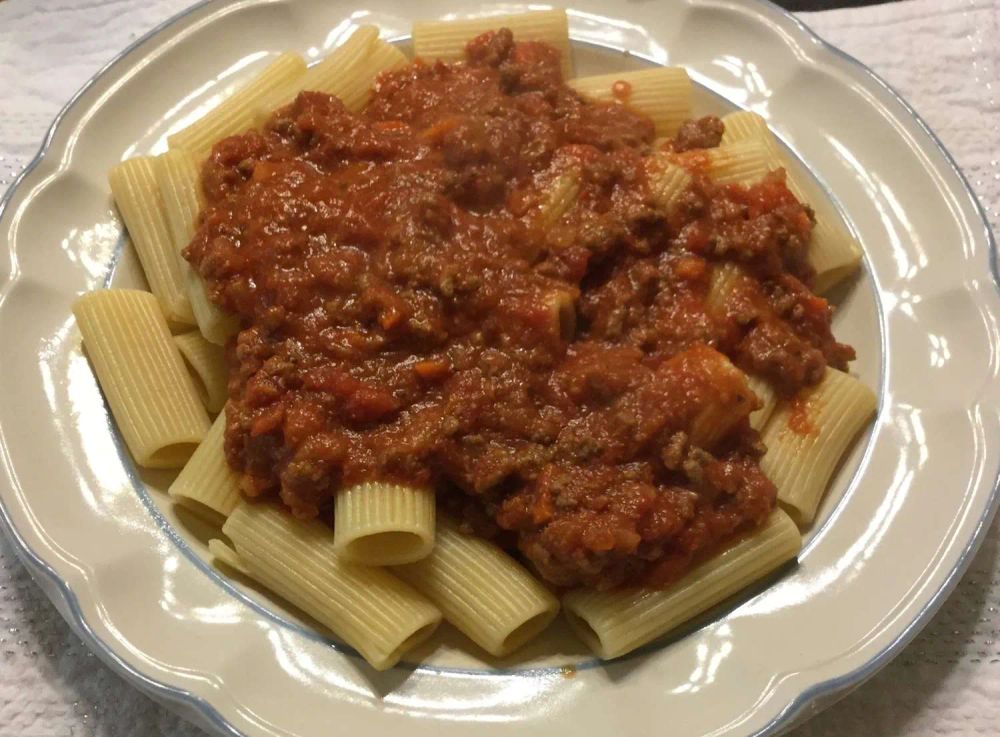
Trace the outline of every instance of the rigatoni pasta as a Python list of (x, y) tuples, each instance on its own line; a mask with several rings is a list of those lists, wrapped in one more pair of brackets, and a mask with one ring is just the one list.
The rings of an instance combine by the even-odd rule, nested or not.
[(243, 503), (234, 510), (222, 529), (232, 542), (241, 561), (252, 577), (311, 616), (353, 647), (377, 670), (389, 669), (409, 650), (429, 637), (441, 621), (441, 612), (410, 586), (383, 569), (348, 563), (337, 555), (329, 529), (319, 521), (302, 521), (271, 505)]
[(691, 421), (688, 430), (691, 442), (700, 448), (713, 448), (747, 417), (753, 409), (753, 393), (747, 381), (746, 375), (732, 364), (726, 357), (716, 353), (711, 360), (706, 360), (704, 368), (719, 379), (711, 400), (704, 402)]
[(778, 166), (771, 158), (765, 145), (755, 140), (746, 140), (705, 150), (707, 161), (707, 173), (711, 180), (719, 184), (751, 184), (761, 179)]
[(559, 603), (553, 594), (524, 568), (503, 551), (489, 542), (461, 533), (451, 520), (442, 520), (438, 528), (437, 541), (429, 556), (417, 562), (393, 568), (397, 574), (430, 599), (442, 612), (445, 619), (493, 656), (508, 655), (543, 631), (558, 613)]
[[(728, 317), (728, 306), (732, 300), (748, 282), (748, 277), (743, 268), (731, 262), (726, 262), (713, 268), (710, 275), (705, 301), (707, 312), (719, 318)], [(750, 413), (750, 426), (756, 430), (762, 430), (777, 402), (777, 394), (773, 387), (762, 377), (747, 374), (747, 381), (749, 388), (762, 405)]]
[(224, 450), (224, 436), (226, 424), (226, 413), (221, 411), (200, 444), (168, 489), (168, 493), (171, 498), (198, 513), (210, 510), (210, 516), (217, 515), (217, 521), (228, 516), (240, 501), (239, 481), (235, 472), (229, 467)]
[(123, 219), (151, 289), (159, 301), (161, 310), (168, 321), (177, 324), (194, 324), (194, 318), (185, 283), (181, 264), (170, 235), (163, 202), (156, 179), (157, 160), (153, 157), (144, 156), (129, 159), (114, 166), (108, 176), (111, 191), (118, 209)]
[(811, 523), (834, 470), (853, 438), (869, 421), (876, 408), (876, 397), (870, 388), (846, 373), (828, 368), (821, 383), (804, 391), (795, 399), (779, 404), (766, 426), (762, 437), (769, 450), (762, 459), (761, 468), (777, 486), (779, 502), (798, 523), (804, 525)]
[[(850, 235), (824, 217), (818, 215), (811, 238), (810, 261), (817, 274), (815, 289), (819, 295), (827, 291), (856, 270), (860, 262), (861, 254), (860, 248)], [(788, 187), (799, 200), (807, 201), (802, 188), (789, 169), (787, 160), (763, 117), (750, 111), (740, 111), (723, 117), (725, 127), (723, 145), (754, 139), (764, 145), (772, 162), (786, 169)]]
[(569, 79), (572, 75), (572, 52), (569, 38), (568, 19), (565, 9), (552, 9), (517, 14), (499, 15), (457, 20), (439, 21), (421, 21), (413, 24), (412, 35), (414, 51), (418, 58), (430, 60), (457, 61), (464, 59), (465, 48), (470, 40), (485, 32), (502, 28), (509, 28), (517, 40), (544, 42), (560, 51), (564, 78)]
[(221, 346), (239, 330), (239, 323), (234, 317), (228, 314), (212, 301), (206, 290), (205, 284), (201, 277), (193, 271), (189, 271), (185, 278), (192, 307), (199, 330), (205, 339), (212, 343)]
[(546, 228), (552, 228), (576, 202), (580, 191), (580, 174), (578, 170), (571, 168), (557, 175), (549, 185), (540, 208), (539, 217)]
[(220, 539), (211, 539), (208, 543), (208, 549), (213, 558), (216, 563), (220, 563), (248, 577), (252, 578), (252, 574), (234, 549), (224, 541)]
[(175, 149), (157, 157), (156, 178), (163, 202), (169, 230), (174, 247), (179, 256), (183, 278), (195, 321), (206, 340), (222, 346), (228, 337), (237, 331), (236, 319), (225, 313), (209, 299), (203, 280), (180, 255), (182, 251), (190, 242), (195, 232), (197, 216), (204, 205), (198, 165), (194, 155), (185, 149)]
[(150, 293), (136, 290), (108, 289), (85, 294), (74, 303), (73, 310), (86, 349), (119, 429), (129, 450), (139, 465), (154, 468), (176, 468), (184, 464), (209, 430), (208, 417), (160, 310), (158, 300)]
[(724, 145), (750, 139), (757, 139), (768, 148), (773, 158), (777, 161), (781, 160), (780, 152), (765, 119), (758, 114), (751, 111), (739, 111), (725, 115), (722, 119), (724, 124), (724, 130), (721, 142)]
[(335, 528), (334, 547), (344, 559), (363, 564), (384, 566), (411, 562), (426, 557), (435, 546), (435, 495), (433, 489), (380, 482), (370, 482), (340, 490), (335, 499)]
[(750, 424), (753, 429), (761, 431), (765, 426), (777, 404), (778, 398), (776, 391), (766, 380), (758, 376), (748, 375), (747, 380), (751, 389), (761, 403), (761, 407), (750, 413)]
[(360, 112), (371, 98), (378, 75), (403, 68), (409, 61), (405, 54), (394, 46), (383, 41), (377, 41), (370, 54), (362, 59), (354, 69), (352, 74), (347, 75), (339, 88), (335, 93), (341, 100), (346, 108), (354, 112)]
[(292, 102), (300, 91), (324, 92), (340, 97), (345, 87), (350, 87), (360, 74), (364, 61), (370, 57), (375, 48), (379, 34), (377, 26), (363, 25), (354, 30), (346, 40), (304, 73), (269, 91), (255, 102), (254, 118), (259, 125), (276, 110)]
[(206, 408), (212, 414), (218, 413), (226, 403), (228, 376), (223, 351), (221, 347), (206, 340), (199, 331), (192, 331), (174, 336), (174, 340), (192, 374)]
[(747, 280), (748, 278), (742, 267), (732, 262), (724, 262), (712, 268), (709, 280), (708, 290), (706, 296), (706, 306), (709, 311), (723, 317), (726, 313), (726, 306), (731, 298)]
[(306, 64), (299, 54), (288, 52), (276, 58), (263, 72), (188, 127), (168, 138), (169, 147), (186, 150), (200, 160), (207, 156), (212, 145), (221, 139), (244, 131), (252, 125), (254, 113), (262, 99), (266, 98), (273, 90), (281, 88), (306, 73)]
[(620, 657), (668, 633), (679, 625), (716, 605), (795, 558), (801, 546), (801, 536), (794, 522), (782, 510), (776, 510), (764, 525), (714, 557), (700, 564), (664, 590), (572, 591), (563, 598), (563, 605), (572, 628), (599, 658), (608, 659)]
[[(178, 255), (190, 241), (194, 233), (198, 215), (204, 205), (201, 187), (198, 163), (192, 153), (183, 149), (173, 149), (157, 157), (156, 180), (162, 198), (169, 231)], [(190, 271), (190, 265), (182, 259), (182, 268)]]
[(854, 238), (841, 228), (831, 223), (828, 219), (818, 217), (813, 229), (809, 255), (811, 264), (816, 272), (815, 289), (818, 294), (824, 294), (857, 270), (861, 260), (861, 250)]
[(656, 204), (660, 209), (669, 214), (677, 207), (681, 199), (692, 183), (692, 176), (687, 170), (661, 156), (651, 158), (651, 170), (649, 174), (651, 193)]
[(691, 117), (691, 82), (686, 70), (680, 67), (657, 67), (650, 69), (571, 79), (568, 84), (587, 99), (604, 102), (619, 102), (647, 115), (654, 123), (657, 136), (674, 135), (683, 122)]

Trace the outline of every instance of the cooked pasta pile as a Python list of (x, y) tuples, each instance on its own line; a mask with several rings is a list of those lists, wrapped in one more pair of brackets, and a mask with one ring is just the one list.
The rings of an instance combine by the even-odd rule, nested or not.
[[(83, 295), (73, 308), (87, 353), (125, 443), (139, 466), (180, 469), (168, 495), (219, 526), (209, 550), (227, 570), (249, 577), (304, 611), (358, 651), (376, 669), (390, 668), (445, 620), (492, 656), (507, 656), (544, 631), (563, 607), (571, 627), (600, 658), (616, 658), (650, 642), (796, 558), (801, 542), (799, 527), (811, 524), (837, 464), (876, 409), (874, 393), (842, 369), (849, 350), (829, 338), (829, 308), (818, 296), (857, 270), (861, 249), (841, 227), (802, 208), (803, 194), (764, 118), (748, 111), (727, 115), (713, 145), (697, 143), (712, 126), (691, 128), (690, 80), (682, 67), (662, 68), (573, 79), (567, 17), (562, 10), (526, 14), (414, 25), (413, 44), (418, 58), (461, 65), (470, 39), (505, 27), (519, 43), (503, 53), (544, 56), (554, 48), (573, 103), (607, 110), (612, 127), (623, 113), (632, 127), (658, 137), (640, 163), (649, 210), (669, 223), (685, 222), (701, 191), (722, 192), (724, 206), (766, 211), (774, 197), (812, 233), (806, 259), (796, 267), (813, 285), (788, 295), (788, 314), (821, 325), (822, 352), (799, 378), (778, 380), (763, 358), (754, 372), (709, 346), (686, 347), (662, 362), (662, 374), (698, 388), (701, 405), (684, 408), (684, 424), (653, 449), (619, 463), (626, 471), (607, 477), (616, 490), (650, 482), (633, 470), (640, 462), (658, 464), (659, 496), (683, 502), (706, 474), (739, 467), (758, 482), (752, 509), (727, 522), (720, 513), (697, 524), (730, 525), (682, 555), (670, 550), (682, 533), (665, 531), (662, 550), (631, 543), (628, 554), (616, 553), (624, 528), (573, 546), (556, 539), (547, 524), (581, 503), (568, 493), (503, 498), (518, 473), (485, 480), (464, 468), (439, 479), (421, 466), (408, 477), (386, 462), (337, 462), (341, 486), (328, 498), (315, 495), (331, 483), (312, 464), (281, 484), (279, 506), (271, 468), (231, 467), (237, 450), (287, 420), (247, 412), (247, 378), (234, 370), (254, 349), (244, 336), (259, 328), (233, 313), (234, 296), (203, 276), (214, 268), (212, 245), (188, 246), (206, 235), (200, 218), (219, 198), (203, 186), (202, 164), (223, 157), (228, 138), (287, 125), (301, 138), (317, 116), (331, 115), (338, 124), (367, 110), (386, 75), (405, 74), (411, 61), (372, 26), (361, 26), (325, 58), (309, 67), (298, 53), (282, 53), (255, 79), (184, 130), (170, 136), (168, 153), (126, 159), (109, 173), (111, 191), (152, 290), (110, 289)], [(526, 271), (524, 284), (546, 286), (511, 309), (526, 321), (525, 338), (573, 355), (590, 347), (569, 347), (575, 333), (597, 334), (599, 320), (577, 304), (583, 287)], [(558, 233), (579, 202), (593, 202), (595, 172), (584, 153), (572, 152), (526, 185), (523, 210), (537, 232)], [(705, 314), (729, 316), (762, 309), (756, 266), (746, 260), (689, 258), (670, 263), (703, 286)], [(349, 387), (364, 398), (347, 407), (359, 436), (377, 424), (392, 402), (346, 373), (324, 373), (323, 387)], [(407, 363), (421, 392), (446, 380), (453, 369), (440, 356)], [(474, 516), (462, 517), (462, 504), (443, 503), (434, 482), (480, 493)], [(473, 211), (490, 197), (481, 179), (452, 182)], [(576, 478), (557, 455), (532, 482), (539, 489), (559, 472), (563, 490)], [(381, 296), (377, 329), (390, 332), (398, 322), (392, 295)], [(446, 117), (419, 134), (434, 145), (462, 123)], [(524, 59), (499, 69), (503, 84), (526, 84)], [(247, 182), (274, 176), (274, 160), (245, 166)], [(449, 293), (462, 288), (458, 274), (434, 286)], [(374, 123), (388, 136), (403, 135), (383, 118)], [(233, 186), (217, 168), (215, 186), (226, 192)], [(710, 247), (687, 232), (693, 252)], [(271, 459), (290, 457), (270, 440)], [(628, 357), (633, 385), (641, 360)], [(214, 235), (243, 228), (233, 219)], [(479, 524), (495, 537), (467, 534)], [(710, 451), (730, 460), (715, 467)], [(725, 253), (716, 236), (710, 246)]]

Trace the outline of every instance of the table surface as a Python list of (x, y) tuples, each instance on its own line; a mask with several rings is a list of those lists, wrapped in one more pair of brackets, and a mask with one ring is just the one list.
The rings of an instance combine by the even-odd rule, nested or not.
[[(888, 5), (802, 15), (821, 35), (867, 63), (905, 95), (949, 147), (986, 206), (996, 232), (1000, 219), (1000, 110), (996, 97), (1000, 52), (997, 42), (1000, 0), (909, 0)], [(997, 522), (960, 585), (924, 631), (892, 663), (859, 690), (798, 729), (795, 737), (853, 737), (859, 734), (967, 737), (1000, 733), (1000, 531)], [(0, 737), (63, 737), (168, 735), (172, 737), (204, 737), (202, 733), (143, 696), (102, 665), (71, 632), (16, 559), (9, 543), (0, 536)], [(48, 124), (63, 102), (115, 52), (192, 0), (0, 0), (0, 194), (35, 152)], [(867, 4), (866, 0), (788, 0), (782, 4), (795, 9)]]

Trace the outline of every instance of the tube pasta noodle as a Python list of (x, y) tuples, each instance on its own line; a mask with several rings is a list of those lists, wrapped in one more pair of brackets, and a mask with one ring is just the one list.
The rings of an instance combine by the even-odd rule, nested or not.
[[(708, 291), (706, 295), (706, 306), (709, 312), (722, 316), (725, 315), (726, 304), (732, 294), (747, 277), (739, 266), (731, 262), (725, 262), (714, 267), (711, 272)], [(761, 430), (774, 409), (777, 399), (776, 392), (763, 378), (747, 375), (748, 387), (763, 405), (749, 414), (751, 427), (757, 430)]]
[(576, 309), (574, 297), (570, 292), (561, 290), (550, 293), (546, 298), (545, 302), (549, 318), (549, 333), (558, 340), (571, 341), (576, 331)]
[[(810, 256), (811, 263), (816, 272), (816, 293), (827, 291), (856, 270), (861, 260), (861, 249), (855, 240), (841, 228), (819, 215), (812, 233)], [(748, 140), (757, 140), (764, 144), (772, 161), (786, 169), (788, 187), (800, 201), (807, 201), (798, 180), (790, 173), (787, 160), (763, 117), (750, 111), (741, 111), (724, 116), (725, 131), (723, 138), (723, 145)]]
[(299, 54), (287, 52), (278, 57), (260, 74), (194, 123), (168, 138), (169, 147), (189, 150), (198, 160), (207, 157), (213, 145), (222, 139), (245, 131), (253, 125), (254, 112), (262, 100), (275, 90), (306, 74), (306, 64)]
[(573, 169), (558, 174), (549, 186), (540, 210), (539, 217), (545, 228), (551, 228), (573, 207), (579, 197), (580, 187), (580, 171)]
[(219, 539), (211, 539), (208, 543), (208, 548), (216, 563), (221, 563), (246, 576), (252, 577), (251, 573), (234, 549), (230, 547), (227, 543)]
[(856, 241), (846, 231), (823, 218), (817, 218), (812, 234), (809, 254), (810, 262), (816, 272), (815, 291), (820, 294), (826, 292), (858, 269), (861, 258), (861, 251)]
[(653, 163), (655, 170), (650, 173), (650, 188), (655, 202), (658, 207), (669, 214), (679, 203), (684, 192), (689, 188), (693, 178), (689, 172), (682, 167), (667, 160), (662, 156), (657, 156)]
[(197, 330), (173, 336), (174, 341), (177, 345), (191, 372), (207, 410), (213, 414), (218, 413), (226, 403), (228, 378), (223, 349), (219, 346), (209, 342)]
[(182, 466), (208, 432), (209, 421), (194, 384), (173, 341), (157, 300), (151, 293), (136, 290), (110, 289), (85, 294), (74, 303), (73, 310), (90, 360), (127, 447), (139, 465), (152, 468), (172, 468)]
[(448, 621), (486, 651), (495, 656), (503, 656), (522, 646), (546, 628), (558, 613), (559, 603), (547, 588), (518, 563), (499, 548), (484, 540), (462, 534), (451, 521), (442, 521), (438, 527), (437, 542), (429, 556), (417, 562), (393, 568), (395, 572), (439, 607)]
[(750, 388), (761, 402), (762, 406), (750, 413), (750, 424), (752, 428), (759, 431), (763, 429), (774, 410), (778, 399), (776, 391), (766, 380), (758, 376), (748, 374), (747, 379)]
[(191, 298), (191, 306), (194, 311), (194, 315), (202, 334), (208, 342), (218, 345), (225, 345), (227, 339), (239, 331), (240, 325), (238, 320), (209, 299), (204, 280), (194, 269), (189, 269), (187, 277), (188, 294)]
[(359, 27), (340, 45), (302, 74), (273, 89), (256, 101), (254, 113), (255, 122), (259, 125), (263, 124), (274, 111), (291, 103), (301, 91), (322, 92), (341, 97), (344, 88), (350, 86), (352, 78), (358, 75), (364, 60), (372, 54), (378, 39), (379, 31), (377, 27), (369, 25)]
[(194, 236), (198, 214), (204, 205), (199, 169), (194, 157), (190, 152), (180, 149), (174, 149), (158, 157), (156, 171), (157, 183), (163, 200), (168, 226), (175, 251), (178, 255), (180, 265), (195, 321), (207, 341), (223, 346), (226, 339), (237, 330), (237, 321), (209, 300), (203, 280), (180, 254)]
[(159, 301), (161, 310), (169, 322), (185, 324), (194, 324), (194, 318), (185, 283), (181, 264), (170, 235), (163, 203), (156, 179), (157, 159), (144, 156), (131, 158), (114, 166), (108, 176), (111, 192), (133, 243), (151, 290)]
[(359, 113), (371, 99), (378, 76), (383, 73), (400, 69), (409, 63), (409, 59), (396, 47), (383, 41), (378, 41), (370, 55), (363, 59), (355, 69), (355, 74), (345, 75), (341, 87), (336, 93), (347, 109)]
[(441, 619), (440, 611), (410, 586), (385, 570), (348, 563), (336, 554), (332, 532), (321, 521), (299, 521), (283, 510), (263, 504), (242, 503), (232, 513), (222, 529), (252, 577), (326, 626), (355, 649), (377, 670), (384, 670), (394, 665), (406, 651), (423, 641), (433, 633)]
[(721, 144), (725, 146), (747, 141), (756, 141), (765, 147), (768, 157), (774, 168), (786, 168), (786, 182), (789, 189), (801, 202), (807, 200), (797, 180), (789, 169), (787, 160), (782, 152), (777, 140), (763, 117), (750, 111), (741, 111), (723, 116), (724, 130)]
[[(753, 410), (753, 395), (765, 402), (767, 397), (758, 392), (758, 386), (747, 376), (726, 360), (729, 371), (740, 374), (742, 381), (735, 384), (738, 388), (734, 397), (725, 398), (716, 405), (710, 406), (703, 415), (698, 417), (692, 429), (693, 437), (702, 436), (708, 442), (697, 442), (704, 447), (709, 447), (712, 442), (721, 439), (725, 432), (749, 414), (753, 425), (755, 413), (767, 409), (766, 405)], [(707, 313), (722, 316), (726, 314), (726, 304), (731, 294), (737, 289), (742, 281), (748, 278), (740, 267), (730, 262), (726, 262), (713, 267), (705, 300)]]
[[(190, 152), (180, 149), (173, 149), (157, 157), (156, 180), (161, 193), (170, 236), (178, 254), (187, 246), (194, 234), (198, 215), (205, 203), (202, 194), (198, 164)], [(182, 266), (188, 265), (186, 261), (182, 261)]]
[(686, 70), (680, 67), (657, 67), (651, 69), (586, 77), (570, 80), (568, 84), (587, 99), (604, 102), (615, 102), (620, 100), (615, 88), (627, 90), (627, 95), (621, 95), (622, 101), (630, 107), (650, 117), (654, 121), (657, 136), (669, 136), (675, 134), (683, 122), (691, 117), (691, 82)]
[(754, 398), (745, 374), (734, 366), (724, 355), (715, 353), (717, 366), (709, 369), (715, 375), (727, 374), (732, 381), (721, 382), (716, 396), (702, 408), (692, 421), (689, 430), (690, 441), (693, 445), (703, 448), (712, 448), (721, 440), (754, 409)]
[(834, 469), (853, 438), (875, 412), (876, 398), (871, 389), (846, 373), (828, 368), (822, 381), (790, 402), (781, 402), (766, 426), (762, 438), (768, 449), (761, 462), (762, 471), (776, 484), (780, 501), (800, 526), (811, 524)]
[(227, 313), (210, 300), (203, 279), (191, 268), (187, 273), (186, 281), (192, 306), (199, 329), (206, 340), (217, 345), (224, 345), (227, 339), (239, 331), (239, 322), (235, 317)]
[(704, 153), (708, 160), (707, 175), (718, 184), (751, 184), (761, 179), (770, 171), (777, 167), (769, 156), (765, 145), (755, 140), (746, 140), (710, 149), (704, 149)]
[(427, 60), (459, 61), (465, 58), (464, 53), (467, 43), (483, 33), (505, 27), (511, 30), (515, 40), (544, 42), (560, 50), (564, 79), (572, 77), (572, 64), (567, 15), (563, 8), (517, 14), (501, 15), (458, 20), (417, 22), (413, 24), (412, 34), (415, 56)]
[(726, 303), (734, 292), (747, 277), (739, 266), (731, 262), (724, 262), (713, 267), (710, 277), (708, 292), (706, 296), (706, 305), (709, 311), (721, 316), (725, 314)]
[(226, 424), (226, 414), (223, 410), (215, 420), (204, 439), (169, 488), (168, 493), (173, 500), (199, 513), (207, 509), (215, 514), (210, 515), (221, 525), (222, 518), (227, 517), (240, 501), (239, 481), (236, 474), (227, 463), (224, 447), (224, 436)]
[(373, 482), (360, 484), (338, 492), (335, 499), (335, 522), (334, 547), (345, 560), (368, 565), (390, 565), (415, 561), (427, 556), (435, 545), (435, 495), (432, 489), (411, 487), (387, 483)]
[(751, 139), (757, 139), (767, 147), (771, 156), (783, 166), (783, 160), (776, 142), (764, 118), (757, 114), (750, 111), (740, 111), (723, 116), (724, 131), (721, 143), (725, 145)]
[(782, 510), (775, 510), (763, 526), (716, 556), (700, 564), (665, 590), (573, 591), (564, 596), (563, 605), (572, 628), (599, 658), (606, 659), (617, 658), (667, 633), (687, 620), (709, 609), (795, 558), (801, 546), (801, 538), (795, 523)]

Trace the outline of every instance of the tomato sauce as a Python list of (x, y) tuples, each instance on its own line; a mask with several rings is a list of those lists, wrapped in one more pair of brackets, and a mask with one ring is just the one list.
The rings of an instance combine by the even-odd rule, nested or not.
[[(225, 451), (247, 497), (276, 497), (297, 516), (331, 518), (333, 497), (342, 487), (376, 478), (435, 487), (441, 507), (461, 518), (467, 528), (521, 554), (545, 579), (559, 586), (663, 585), (732, 535), (762, 523), (774, 506), (775, 488), (758, 467), (763, 447), (745, 418), (756, 402), (735, 365), (766, 377), (787, 396), (817, 381), (826, 365), (843, 366), (854, 354), (830, 335), (830, 307), (809, 290), (812, 275), (805, 258), (812, 212), (789, 193), (780, 173), (753, 187), (716, 187), (694, 165), (695, 183), (671, 215), (657, 209), (650, 192), (653, 122), (626, 105), (586, 103), (561, 80), (558, 52), (540, 43), (517, 43), (505, 29), (471, 41), (465, 63), (422, 63), (383, 76), (365, 112), (353, 115), (331, 96), (305, 91), (262, 129), (217, 142), (202, 172), (207, 204), (186, 256), (205, 279), (213, 302), (240, 318), (241, 330), (226, 349), (231, 370)], [(709, 309), (706, 299), (713, 270), (727, 262), (739, 263), (748, 277), (723, 304)], [(680, 164), (692, 144), (717, 145), (722, 123), (712, 117), (687, 124), (672, 145)], [(578, 194), (561, 216), (543, 215), (553, 187), (567, 174), (578, 179)]]
[(790, 401), (790, 412), (788, 420), (788, 429), (797, 434), (806, 436), (817, 434), (819, 430), (814, 419), (819, 411), (817, 398), (805, 398), (801, 396), (797, 396)]

